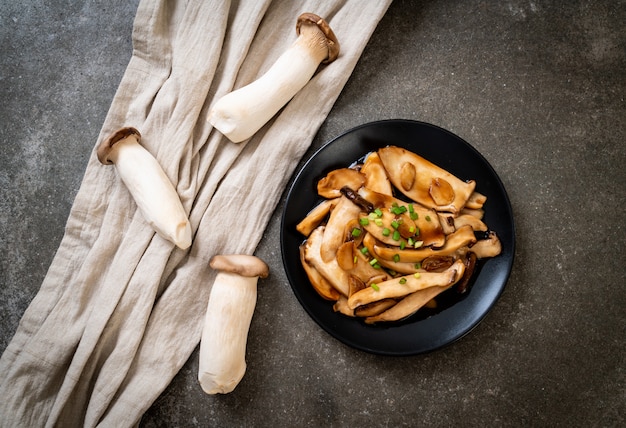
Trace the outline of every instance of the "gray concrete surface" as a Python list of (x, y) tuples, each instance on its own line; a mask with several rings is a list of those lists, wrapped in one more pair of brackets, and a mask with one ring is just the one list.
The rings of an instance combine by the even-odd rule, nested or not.
[[(626, 4), (622, 1), (395, 1), (378, 27), (341, 96), (316, 137), (309, 153), (348, 128), (378, 119), (405, 118), (429, 122), (448, 129), (470, 142), (488, 159), (503, 180), (511, 199), (517, 227), (516, 260), (507, 288), (493, 310), (475, 330), (455, 344), (427, 355), (397, 358), (380, 357), (353, 350), (327, 335), (307, 316), (292, 293), (281, 265), (279, 235), (280, 202), (257, 253), (269, 262), (273, 275), (264, 283), (250, 333), (247, 374), (233, 395), (206, 397), (196, 383), (197, 351), (143, 418), (142, 427), (233, 426), (625, 426), (626, 237), (624, 204), (626, 189)], [(137, 0), (102, 2), (0, 2), (0, 114), (0, 324), (0, 350), (4, 350), (29, 302), (35, 296), (62, 236), (65, 221), (102, 122), (131, 53), (130, 33)]]

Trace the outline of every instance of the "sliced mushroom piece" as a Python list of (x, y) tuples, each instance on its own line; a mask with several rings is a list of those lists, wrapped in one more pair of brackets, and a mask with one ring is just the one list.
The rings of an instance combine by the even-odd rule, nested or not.
[(465, 206), (465, 208), (472, 209), (482, 209), (483, 205), (485, 204), (487, 200), (486, 196), (476, 191), (474, 191), (470, 196)]
[(378, 315), (383, 312), (387, 310), (396, 304), (398, 300), (392, 299), (384, 299), (379, 301), (373, 302), (369, 304), (359, 306), (353, 310), (355, 315), (359, 317), (369, 317)]
[(372, 265), (366, 256), (362, 252), (357, 249), (356, 245), (352, 242), (346, 242), (340, 246), (337, 252), (337, 264), (351, 276), (359, 279), (364, 285), (372, 282), (373, 281), (383, 281), (389, 278), (389, 277), (380, 267)]
[(381, 300), (391, 298), (401, 298), (424, 288), (446, 286), (452, 284), (460, 278), (465, 267), (462, 261), (458, 260), (444, 272), (426, 272), (394, 278), (366, 288), (352, 295), (348, 299), (348, 304), (350, 308), (355, 308), (362, 305)]
[(375, 245), (374, 248), (375, 253), (382, 259), (410, 263), (415, 263), (423, 261), (427, 257), (435, 255), (445, 256), (453, 254), (462, 247), (470, 245), (476, 242), (476, 238), (474, 232), (470, 226), (463, 226), (447, 237), (445, 244), (440, 248), (434, 249), (429, 247), (417, 249), (405, 249), (391, 248), (383, 246)]
[(377, 152), (371, 152), (366, 158), (360, 171), (365, 177), (365, 181), (364, 186), (373, 191), (390, 196), (393, 194), (392, 186), (386, 171)]
[(349, 275), (349, 295), (348, 297), (357, 292), (365, 288), (366, 286), (364, 282), (360, 279), (357, 277), (353, 275)]
[(453, 219), (454, 225), (457, 229), (467, 225), (471, 226), (474, 231), (485, 232), (488, 230), (488, 226), (480, 219), (472, 215), (468, 214), (463, 214)]
[(369, 317), (364, 320), (366, 324), (374, 324), (380, 322), (400, 321), (414, 314), (420, 309), (427, 305), (437, 296), (450, 288), (454, 284), (450, 284), (445, 286), (430, 287), (422, 290), (417, 291), (405, 297), (397, 303), (394, 306), (378, 315)]
[(440, 224), (445, 235), (448, 235), (452, 233), (456, 230), (455, 223), (455, 217), (453, 214), (442, 212), (438, 212), (437, 214)]
[(345, 196), (341, 196), (337, 204), (331, 212), (329, 219), (324, 229), (323, 240), (320, 249), (321, 253), (321, 257), (324, 262), (329, 262), (335, 259), (337, 250), (341, 244), (345, 242), (345, 225), (354, 219), (358, 219), (361, 209), (350, 201)]
[(470, 251), (476, 254), (479, 259), (494, 257), (500, 254), (502, 250), (502, 246), (500, 241), (496, 233), (490, 230), (486, 239), (479, 240), (470, 247)]
[(314, 207), (301, 222), (296, 225), (296, 230), (305, 236), (308, 236), (312, 231), (314, 229), (321, 224), (323, 220), (327, 217), (332, 209), (337, 203), (337, 199), (327, 199), (322, 202)]
[(333, 308), (334, 312), (336, 312), (340, 313), (349, 317), (355, 317), (355, 315), (354, 310), (348, 307), (347, 301), (347, 297), (343, 296), (342, 296), (334, 303)]
[(465, 267), (465, 271), (462, 277), (459, 281), (456, 286), (456, 290), (461, 294), (466, 292), (469, 286), (469, 281), (470, 281), (476, 267), (477, 259), (476, 254), (470, 251), (467, 254), (464, 260)]
[(484, 216), (484, 211), (483, 209), (479, 209), (463, 208), (460, 213), (460, 215), (470, 215), (479, 219), (482, 220)]
[(399, 321), (405, 319), (414, 314), (420, 309), (424, 307), (436, 307), (436, 302), (433, 300), (439, 295), (453, 286), (460, 281), (465, 273), (464, 268), (457, 271), (456, 276), (450, 284), (442, 286), (429, 287), (410, 294), (405, 297), (388, 310), (376, 316), (366, 318), (364, 323), (371, 324), (382, 322)]
[[(456, 213), (460, 211), (465, 205), (476, 185), (475, 181), (464, 181), (420, 156), (405, 149), (394, 146), (388, 146), (377, 151), (392, 183), (396, 187), (409, 198), (427, 207), (441, 211)], [(439, 200), (434, 200), (431, 193), (432, 180), (439, 180), (440, 188), (433, 192)], [(439, 205), (444, 199), (448, 199), (450, 188), (454, 194), (452, 201), (443, 205)]]
[(360, 172), (355, 169), (349, 168), (340, 168), (331, 171), (324, 177), (317, 182), (317, 191), (319, 195), (325, 198), (336, 198), (342, 195), (341, 188), (345, 186), (354, 190), (359, 189), (365, 182), (365, 176)]
[(304, 244), (305, 250), (305, 260), (319, 272), (339, 293), (347, 297), (349, 293), (348, 273), (339, 266), (335, 258), (327, 262), (322, 259), (320, 251), (324, 234), (325, 226), (318, 226), (309, 236)]
[(303, 243), (299, 248), (301, 263), (308, 278), (315, 291), (325, 300), (336, 301), (341, 295), (326, 279), (323, 275), (322, 275), (311, 265), (306, 261), (305, 254), (305, 246)]
[[(423, 207), (418, 204), (409, 204), (395, 197), (376, 192), (364, 187), (359, 190), (359, 195), (373, 204), (375, 208), (379, 208), (382, 215), (380, 219), (371, 219), (365, 227), (368, 232), (387, 245), (401, 246), (401, 238), (407, 239), (412, 237), (416, 241), (421, 241), (424, 246), (442, 246), (446, 239), (441, 225), (438, 221), (437, 213), (433, 210)], [(393, 231), (398, 229), (399, 235), (394, 236)], [(397, 228), (392, 225), (397, 223)]]
[(455, 263), (455, 258), (450, 255), (433, 255), (424, 259), (421, 263), (421, 268), (429, 272), (439, 272), (443, 271), (447, 269)]

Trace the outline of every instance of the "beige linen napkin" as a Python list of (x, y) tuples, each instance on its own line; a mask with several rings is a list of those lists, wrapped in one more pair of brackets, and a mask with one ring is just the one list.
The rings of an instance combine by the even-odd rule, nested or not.
[[(282, 0), (192, 1), (141, 0), (133, 28), (133, 53), (95, 145), (120, 126), (135, 126), (143, 135), (142, 144), (157, 157), (174, 184), (188, 213), (195, 233), (193, 245), (184, 252), (156, 235), (147, 224), (112, 166), (103, 166), (92, 155), (66, 225), (66, 232), (38, 294), (27, 309), (13, 338), (0, 360), (0, 426), (133, 426), (174, 377), (200, 341), (204, 313), (214, 275), (207, 262), (216, 253), (253, 253), (293, 169), (302, 157), (347, 80), (372, 33), (391, 1), (332, 0), (323, 2)], [(341, 54), (335, 62), (320, 69), (313, 79), (273, 120), (248, 141), (240, 144), (231, 143), (205, 121), (210, 106), (222, 95), (255, 79), (295, 40), (295, 19), (301, 12), (313, 12), (327, 19), (341, 43)]]

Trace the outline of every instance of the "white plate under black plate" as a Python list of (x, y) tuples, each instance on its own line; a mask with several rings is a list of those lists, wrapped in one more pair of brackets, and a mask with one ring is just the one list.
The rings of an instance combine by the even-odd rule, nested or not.
[[(282, 258), (288, 279), (295, 295), (308, 314), (327, 332), (342, 342), (357, 349), (381, 355), (412, 355), (432, 351), (454, 342), (465, 335), (477, 325), (491, 309), (505, 288), (513, 264), (515, 240), (514, 223), (510, 203), (502, 182), (492, 167), (480, 153), (464, 140), (444, 129), (427, 123), (405, 120), (389, 120), (365, 124), (350, 130), (327, 143), (308, 160), (297, 174), (288, 193), (282, 217), (281, 232)], [(422, 309), (402, 322), (368, 325), (358, 319), (333, 312), (332, 303), (321, 298), (312, 287), (300, 263), (299, 247), (305, 238), (294, 228), (321, 199), (316, 192), (317, 181), (331, 170), (349, 166), (375, 150), (389, 145), (399, 146), (418, 154), (464, 180), (474, 179), (477, 183), (476, 190), (487, 196), (484, 221), (501, 238), (502, 253), (494, 258), (479, 261), (468, 291), (462, 295), (452, 288), (438, 297), (438, 307), (434, 310)]]

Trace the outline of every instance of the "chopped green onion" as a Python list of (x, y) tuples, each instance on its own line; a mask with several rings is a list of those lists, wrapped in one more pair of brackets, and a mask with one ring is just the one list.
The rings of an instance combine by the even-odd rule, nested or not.
[(431, 221), (431, 217), (428, 215), (425, 216), (426, 221), (430, 221), (429, 222)]
[(403, 250), (405, 249), (406, 245), (406, 241), (401, 241), (400, 244), (400, 249)]
[(383, 228), (382, 233), (383, 236), (389, 236), (390, 234), (390, 229), (386, 228)]
[(400, 284), (406, 284), (407, 280), (407, 279), (403, 277), (403, 279), (402, 277), (399, 281)]
[(374, 211), (374, 212), (378, 218), (382, 217), (383, 214), (382, 211), (378, 208), (377, 207)]
[(399, 215), (404, 213), (407, 211), (406, 207), (402, 206), (398, 206), (396, 205), (391, 208), (391, 212), (394, 214)]
[(395, 229), (397, 229), (399, 227), (399, 223), (398, 222), (394, 220), (394, 221), (391, 222), (391, 226)]
[(380, 289), (377, 284), (373, 283), (372, 282), (371, 287), (376, 291), (380, 291)]
[(360, 249), (361, 253), (365, 255), (369, 254), (368, 253), (368, 248), (366, 247), (364, 247)]
[(362, 231), (361, 230), (360, 228), (353, 228), (351, 235), (354, 237), (358, 237), (360, 236)]
[(369, 223), (369, 219), (366, 217), (362, 217), (359, 219), (359, 223), (362, 225), (368, 225)]
[(399, 254), (394, 254), (393, 259), (394, 262), (398, 263), (400, 261), (400, 257)]
[(414, 269), (421, 269), (421, 264), (422, 263), (419, 262), (415, 263), (414, 267), (416, 268)]
[(412, 203), (409, 203), (408, 205), (408, 209), (410, 213), (414, 213), (414, 208)]
[(414, 247), (417, 248), (421, 247), (423, 245), (423, 241), (417, 241), (414, 243)]
[(380, 219), (376, 219), (374, 220), (376, 225), (382, 227), (383, 225), (383, 221)]
[(393, 233), (393, 234), (392, 238), (397, 241), (399, 241), (401, 236), (399, 231), (397, 230), (396, 229)]
[(417, 273), (414, 273), (414, 276), (417, 280), (418, 279), (422, 276), (421, 275), (419, 272), (415, 272)]
[(414, 242), (413, 238), (409, 237), (408, 240), (408, 245), (412, 247), (413, 245), (414, 247), (415, 240)]
[(418, 213), (413, 212), (411, 213), (410, 214), (410, 218), (413, 220), (417, 220), (419, 218)]
[(357, 264), (358, 260), (357, 256), (355, 255), (353, 259), (353, 263), (356, 264)]
[(374, 259), (370, 260), (369, 264), (373, 266), (378, 263), (378, 260), (376, 258), (372, 258)]
[(370, 212), (368, 215), (368, 218), (371, 220), (375, 220), (377, 217), (375, 213), (374, 212)]
[(409, 229), (409, 232), (413, 234), (414, 232), (415, 234), (415, 227), (411, 226)]

